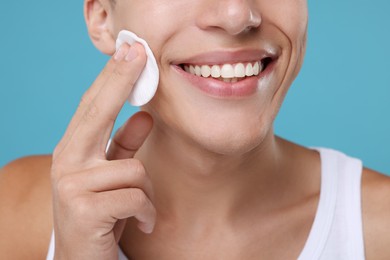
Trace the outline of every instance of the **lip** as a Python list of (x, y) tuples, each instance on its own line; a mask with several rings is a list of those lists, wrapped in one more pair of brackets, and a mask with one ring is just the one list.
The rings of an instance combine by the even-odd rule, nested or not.
[[(261, 80), (272, 72), (279, 57), (279, 52), (275, 51), (274, 52), (262, 50), (245, 50), (243, 51), (230, 52), (222, 51), (203, 53), (184, 60), (177, 61), (171, 64), (173, 68), (176, 72), (193, 86), (200, 90), (204, 93), (212, 97), (222, 99), (238, 99), (250, 96), (257, 92), (259, 83)], [(225, 82), (211, 77), (207, 78), (194, 75), (183, 70), (182, 65), (184, 64), (199, 65), (212, 65), (229, 64), (259, 61), (266, 58), (271, 58), (272, 61), (267, 65), (266, 69), (257, 76), (246, 77), (246, 78), (234, 83)]]

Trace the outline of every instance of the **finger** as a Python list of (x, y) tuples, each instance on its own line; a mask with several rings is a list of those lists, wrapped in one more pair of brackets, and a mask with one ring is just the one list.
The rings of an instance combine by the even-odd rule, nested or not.
[(101, 88), (108, 78), (113, 72), (115, 68), (116, 64), (113, 58), (111, 58), (88, 90), (84, 94), (81, 99), (78, 107), (69, 124), (65, 133), (63, 137), (57, 146), (60, 148), (62, 144), (66, 143), (76, 127), (80, 121), (86, 109), (94, 99)]
[(112, 140), (109, 148), (107, 152), (107, 160), (114, 160), (132, 158), (138, 150), (142, 145), (149, 134), (153, 126), (153, 122), (152, 117), (146, 112), (142, 111), (133, 115), (117, 132), (114, 136)]
[(128, 219), (126, 218), (135, 217), (140, 222), (139, 226), (144, 233), (151, 233), (154, 227), (156, 220), (156, 209), (148, 197), (141, 189), (133, 188), (128, 189), (123, 189), (98, 193), (94, 194), (93, 197), (94, 203), (98, 205), (96, 214), (108, 222), (116, 223), (119, 220)]
[(126, 160), (118, 160), (106, 162), (104, 166), (98, 167), (84, 171), (65, 175), (61, 177), (59, 185), (63, 194), (77, 194), (84, 191), (97, 192), (101, 192), (126, 188), (138, 188), (144, 190), (149, 197), (153, 198), (153, 190), (151, 181), (145, 170), (145, 169), (140, 161), (136, 159), (128, 159)]
[(82, 162), (91, 158), (105, 158), (105, 149), (116, 118), (123, 105), (127, 99), (146, 62), (146, 56), (144, 48), (139, 44), (135, 44), (129, 48), (128, 46), (121, 46), (128, 49), (126, 56), (130, 55), (132, 59), (128, 60), (124, 58), (118, 62), (114, 70), (83, 114), (82, 118), (73, 133), (66, 148), (71, 152), (71, 156), (78, 158)]

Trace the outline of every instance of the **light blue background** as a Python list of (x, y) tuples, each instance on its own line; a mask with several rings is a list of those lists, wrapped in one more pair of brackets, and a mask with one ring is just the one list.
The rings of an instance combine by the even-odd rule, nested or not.
[[(275, 125), (276, 132), (287, 139), (309, 146), (322, 146), (334, 148), (362, 159), (367, 166), (383, 172), (390, 173), (390, 31), (390, 2), (386, 0), (314, 0), (309, 3), (310, 15), (309, 38), (306, 60), (300, 75), (292, 87)], [(0, 98), (1, 125), (0, 130), (0, 166), (18, 157), (34, 154), (50, 153), (62, 136), (83, 92), (87, 89), (104, 65), (107, 58), (96, 50), (90, 42), (85, 28), (82, 11), (83, 1), (55, 1), (51, 0), (25, 1), (6, 1), (1, 5), (0, 28)], [(127, 104), (119, 117), (118, 125), (128, 118), (135, 110)]]

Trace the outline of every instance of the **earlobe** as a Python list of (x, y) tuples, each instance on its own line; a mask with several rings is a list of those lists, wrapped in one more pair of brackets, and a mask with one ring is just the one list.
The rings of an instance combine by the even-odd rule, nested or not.
[(112, 55), (115, 51), (115, 38), (110, 30), (111, 26), (110, 27), (109, 10), (110, 6), (103, 0), (84, 0), (84, 15), (89, 35), (93, 43), (97, 49), (104, 53), (108, 55)]

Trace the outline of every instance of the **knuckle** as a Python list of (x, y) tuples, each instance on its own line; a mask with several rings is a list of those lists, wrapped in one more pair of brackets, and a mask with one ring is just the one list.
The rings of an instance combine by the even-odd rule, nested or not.
[(50, 172), (51, 181), (57, 185), (61, 180), (62, 182), (61, 177), (66, 170), (66, 163), (61, 162), (63, 161), (62, 157), (57, 157), (54, 152), (53, 154), (52, 163), (51, 165)]
[(133, 74), (134, 76), (134, 64), (128, 62), (124, 62), (116, 67), (113, 71), (112, 76), (111, 74), (112, 80), (112, 81), (117, 83), (126, 82), (132, 84), (134, 84), (135, 80)]
[(125, 62), (120, 64), (115, 68), (114, 72), (115, 72), (117, 76), (123, 77), (127, 77), (133, 73), (133, 68), (132, 64), (127, 63), (129, 62)]
[(83, 218), (88, 218), (94, 210), (95, 207), (88, 198), (84, 197), (82, 197), (75, 200), (73, 207), (73, 212), (75, 215), (76, 216)]
[(65, 163), (65, 158), (63, 158), (67, 156), (64, 155), (65, 145), (63, 142), (63, 140), (61, 140), (54, 149), (52, 155), (52, 161), (51, 168), (54, 169), (61, 169), (63, 165), (65, 165), (68, 163)]
[(130, 191), (130, 196), (131, 200), (137, 209), (144, 208), (147, 204), (148, 206), (148, 200), (144, 192), (140, 189), (132, 189), (131, 193)]
[(100, 111), (99, 112), (99, 107), (93, 102), (91, 102), (85, 112), (83, 117), (85, 121), (92, 121), (96, 119), (99, 115)]
[(82, 107), (88, 106), (91, 102), (92, 100), (90, 96), (91, 96), (90, 94), (91, 90), (89, 88), (82, 96), (79, 103), (79, 108)]
[(136, 159), (132, 159), (130, 160), (129, 161), (130, 165), (130, 169), (132, 169), (132, 173), (134, 174), (136, 178), (141, 180), (147, 178), (146, 172), (145, 168), (143, 164), (140, 160)]
[[(66, 149), (62, 148), (63, 149), (59, 152), (62, 154), (57, 154), (53, 153), (51, 167), (50, 169), (51, 173), (52, 180), (58, 180), (63, 177), (68, 175), (69, 173), (73, 173), (79, 171), (80, 164), (80, 160), (79, 159), (75, 154), (70, 151), (63, 151)], [(85, 163), (86, 159), (81, 162)]]
[(122, 68), (125, 66), (117, 66), (113, 71), (111, 77), (113, 82), (119, 82), (124, 76), (125, 74), (126, 76), (126, 71)]
[(75, 194), (78, 190), (78, 183), (72, 178), (66, 175), (67, 176), (63, 176), (56, 181), (56, 183), (55, 188), (59, 197), (64, 199), (65, 201), (71, 194)]

